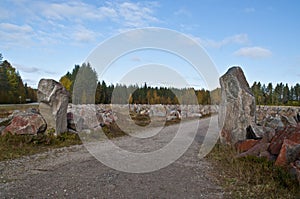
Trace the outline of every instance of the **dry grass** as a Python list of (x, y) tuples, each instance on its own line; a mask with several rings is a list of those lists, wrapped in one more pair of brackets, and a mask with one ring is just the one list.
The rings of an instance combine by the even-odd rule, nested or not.
[(4, 118), (8, 116), (15, 110), (25, 111), (26, 110), (30, 108), (34, 108), (38, 109), (39, 104), (16, 104), (14, 105), (1, 105), (0, 108), (0, 118)]
[(207, 158), (213, 164), (215, 173), (214, 174), (218, 182), (224, 189), (226, 193), (224, 198), (286, 198), (300, 198), (300, 189), (299, 184), (295, 178), (290, 175), (288, 171), (284, 170), (283, 168), (275, 167), (272, 162), (268, 161), (265, 159), (254, 157), (250, 157), (235, 159), (236, 153), (231, 147), (217, 144)]
[(36, 136), (30, 135), (15, 135), (7, 134), (3, 136), (0, 136), (0, 161), (18, 158), (25, 155), (30, 155), (46, 151), (50, 149), (64, 147), (79, 144), (81, 144), (81, 140), (77, 134), (65, 133), (58, 136), (54, 136), (54, 135), (50, 133), (47, 135), (40, 134)]

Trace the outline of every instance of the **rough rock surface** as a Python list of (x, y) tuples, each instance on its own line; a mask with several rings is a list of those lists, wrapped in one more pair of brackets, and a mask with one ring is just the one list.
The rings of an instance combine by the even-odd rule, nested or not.
[(269, 151), (272, 153), (270, 154), (278, 155), (282, 146), (284, 139), (288, 139), (292, 141), (300, 144), (300, 127), (297, 128), (293, 127), (287, 127), (284, 129), (276, 132), (276, 135), (272, 138), (271, 143), (269, 149)]
[(246, 129), (249, 125), (254, 127), (255, 123), (255, 114), (256, 108), (255, 99), (253, 94), (249, 87), (248, 83), (241, 68), (239, 67), (232, 67), (220, 78), (221, 90), (221, 103), (219, 109), (219, 125), (221, 128), (221, 142), (229, 144), (234, 145), (237, 141), (246, 139)]
[(40, 112), (42, 116), (43, 116), (47, 123), (47, 128), (50, 129), (54, 129), (56, 134), (59, 134), (67, 131), (67, 109), (69, 97), (69, 94), (67, 90), (59, 83), (54, 80), (50, 79), (41, 79), (38, 85), (38, 90), (37, 95), (39, 103), (40, 101), (39, 108)]
[(167, 115), (166, 120), (169, 121), (179, 119), (181, 119), (181, 115), (179, 111), (177, 110), (174, 110), (170, 111)]
[(46, 129), (47, 125), (45, 121), (41, 115), (32, 111), (28, 111), (26, 112), (18, 112), (20, 113), (14, 115), (9, 125), (5, 127), (2, 133), (4, 135), (7, 133), (17, 134), (21, 135), (22, 134), (27, 134), (36, 135), (36, 134), (44, 132)]
[(72, 129), (79, 132), (85, 129), (93, 129), (99, 127), (99, 123), (96, 117), (96, 106), (94, 105), (77, 105), (69, 104), (68, 107), (67, 116), (68, 114), (68, 126)]
[(239, 154), (237, 157), (240, 158), (240, 157), (253, 156), (262, 156), (263, 153), (264, 155), (267, 150), (270, 144), (268, 143), (263, 142), (259, 142), (256, 144), (251, 148), (247, 151)]
[(300, 158), (300, 143), (297, 143), (292, 141), (288, 139), (284, 139), (284, 141), (279, 154), (276, 160), (275, 165), (280, 166), (288, 166), (290, 163), (295, 161), (299, 156)]
[(251, 148), (260, 141), (258, 140), (252, 139), (248, 139), (246, 140), (237, 142), (235, 145), (236, 150), (240, 153), (246, 152), (247, 151)]
[(102, 107), (97, 105), (90, 104), (86, 104), (80, 105), (69, 104), (68, 107), (67, 115), (68, 119), (68, 128), (74, 130), (78, 132), (86, 130), (90, 130), (95, 131), (102, 126), (106, 125), (108, 126), (110, 125), (118, 119), (112, 111), (111, 108), (107, 106)]
[(300, 107), (282, 106), (263, 106), (259, 105), (261, 106), (257, 106), (256, 115), (256, 119), (257, 119), (256, 123), (261, 126), (268, 126), (275, 129), (275, 128), (292, 125), (293, 126), (300, 122), (299, 120), (300, 108)]

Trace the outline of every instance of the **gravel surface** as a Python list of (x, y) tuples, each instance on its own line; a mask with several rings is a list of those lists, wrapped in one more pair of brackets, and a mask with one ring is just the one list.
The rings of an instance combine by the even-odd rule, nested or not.
[[(46, 152), (9, 161), (0, 162), (0, 198), (210, 198), (214, 199), (223, 197), (223, 192), (221, 188), (214, 184), (214, 180), (211, 174), (214, 171), (209, 162), (204, 159), (198, 158), (199, 149), (207, 129), (209, 119), (200, 120), (197, 134), (192, 144), (184, 154), (177, 160), (168, 166), (159, 170), (147, 173), (128, 173), (116, 170), (106, 166), (99, 161), (88, 152), (84, 145), (75, 146), (57, 149)], [(155, 150), (168, 144), (174, 135), (179, 125), (173, 125), (164, 128), (159, 134), (147, 139), (132, 139), (128, 136), (113, 140), (115, 144), (129, 151), (148, 152), (151, 148)], [(188, 125), (195, 125), (195, 121), (185, 122), (184, 128), (189, 132)], [(106, 141), (102, 141), (104, 146)]]

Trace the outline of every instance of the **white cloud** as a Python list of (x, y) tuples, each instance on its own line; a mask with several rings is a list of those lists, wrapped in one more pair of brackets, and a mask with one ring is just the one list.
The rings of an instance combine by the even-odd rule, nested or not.
[(39, 6), (42, 11), (42, 15), (49, 19), (54, 20), (64, 20), (77, 21), (85, 19), (100, 19), (104, 18), (104, 16), (101, 12), (97, 12), (99, 11), (96, 6), (91, 5), (78, 1), (79, 2), (75, 2), (69, 1), (71, 2), (57, 3), (48, 3), (44, 2), (37, 5)]
[(218, 48), (216, 49), (223, 47), (227, 45), (234, 44), (245, 44), (249, 43), (248, 35), (246, 34), (237, 34), (229, 37), (227, 37), (220, 41), (218, 41), (210, 39), (202, 39), (202, 38), (189, 35), (193, 39), (195, 40), (205, 47), (212, 48)]
[(99, 10), (99, 14), (100, 12), (103, 16), (111, 18), (116, 18), (118, 15), (115, 9), (114, 8), (102, 6), (103, 7), (101, 7), (97, 10)]
[(88, 20), (96, 20), (100, 21), (105, 20), (109, 20), (115, 22), (117, 22), (121, 25), (127, 27), (137, 27), (148, 26), (152, 22), (158, 22), (159, 20), (153, 16), (153, 8), (158, 5), (154, 3), (144, 2), (146, 3), (139, 2), (135, 3), (129, 2), (117, 2), (119, 3), (106, 2), (104, 6), (98, 7), (94, 5), (88, 4), (81, 1), (74, 2), (52, 3), (41, 2), (36, 6), (43, 17), (49, 20), (56, 21), (66, 21), (79, 23)]
[(14, 67), (19, 71), (26, 73), (41, 73), (52, 74), (56, 74), (56, 73), (51, 71), (45, 70), (35, 67), (30, 67), (19, 64), (13, 64)]
[(255, 59), (264, 58), (272, 56), (272, 52), (268, 49), (256, 46), (254, 47), (247, 47), (241, 48), (233, 53), (235, 54), (233, 55), (238, 56), (247, 57)]
[[(11, 45), (17, 45), (21, 44), (22, 45), (26, 44), (27, 45), (31, 43), (32, 43), (32, 38), (34, 34), (32, 27), (28, 25), (18, 25), (10, 23), (0, 23), (0, 36), (1, 40), (7, 44), (8, 43)], [(2, 43), (3, 47), (4, 46), (6, 45)]]
[(0, 14), (0, 19), (9, 19), (12, 15), (12, 14), (9, 10), (4, 8), (5, 7), (0, 7), (0, 11), (1, 15)]
[(153, 12), (152, 7), (148, 7), (144, 4), (140, 3), (135, 3), (125, 2), (118, 5), (116, 4), (117, 9), (120, 17), (120, 22), (123, 22), (123, 26), (124, 25), (128, 27), (135, 27), (133, 28), (147, 26), (152, 22), (160, 22), (157, 18), (153, 16)]
[(24, 84), (25, 83), (27, 83), (28, 86), (35, 88), (37, 87), (37, 80), (36, 79), (32, 79), (26, 78), (28, 79), (23, 79)]
[(0, 23), (0, 29), (10, 32), (19, 32), (28, 33), (33, 31), (34, 30), (30, 27), (32, 26), (26, 25), (18, 25), (10, 23)]
[(186, 16), (191, 17), (192, 15), (188, 10), (184, 8), (180, 8), (180, 9), (174, 12), (174, 15), (181, 16)]
[[(10, 23), (1, 23), (0, 28), (0, 37), (3, 38), (1, 42), (2, 46), (14, 46), (37, 42), (42, 45), (63, 43), (72, 41), (79, 43), (94, 41), (101, 32), (109, 30), (113, 34), (121, 30), (150, 26), (154, 23), (160, 22), (154, 15), (154, 9), (160, 5), (155, 2), (141, 2), (117, 1), (105, 2), (100, 5), (81, 0), (71, 1), (39, 1), (31, 2), (27, 0), (22, 0), (18, 1), (14, 0), (10, 2), (14, 8), (14, 13), (11, 18), (7, 18), (7, 13), (5, 15), (7, 22), (11, 22), (15, 18), (17, 21), (22, 15), (22, 21), (26, 21), (27, 24), (23, 24), (19, 25)], [(92, 30), (87, 28), (92, 26), (96, 28)], [(105, 29), (98, 29), (104, 24)], [(108, 22), (112, 25), (107, 26)], [(82, 27), (86, 28), (78, 28), (78, 26)]]
[(246, 7), (243, 11), (246, 13), (252, 13), (256, 11), (255, 8), (251, 7), (247, 8)]
[(73, 39), (78, 42), (91, 42), (96, 40), (96, 38), (97, 34), (93, 31), (86, 28), (82, 26), (81, 26), (77, 28), (73, 34)]

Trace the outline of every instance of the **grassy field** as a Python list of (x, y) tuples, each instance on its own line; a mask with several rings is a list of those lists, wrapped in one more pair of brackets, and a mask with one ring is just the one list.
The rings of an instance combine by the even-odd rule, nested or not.
[(21, 104), (5, 105), (0, 105), (0, 118), (4, 118), (8, 116), (15, 110), (25, 111), (26, 110), (30, 108), (34, 108), (38, 109), (38, 104), (34, 104), (36, 103), (32, 104)]
[(36, 136), (30, 135), (15, 135), (7, 134), (3, 136), (0, 136), (0, 161), (18, 158), (22, 156), (35, 154), (47, 151), (56, 148), (64, 147), (79, 144), (81, 144), (81, 140), (77, 134), (65, 133), (58, 136), (54, 136), (54, 135), (50, 133), (46, 135), (40, 134)]
[(293, 177), (285, 169), (273, 166), (273, 163), (265, 159), (254, 157), (249, 157), (237, 159), (235, 150), (228, 146), (217, 144), (211, 152), (206, 158), (213, 164), (215, 173), (214, 174), (218, 184), (223, 187), (226, 193), (225, 197), (228, 198), (278, 198), (286, 199), (291, 198), (296, 199), (300, 199), (300, 187), (298, 181)]

